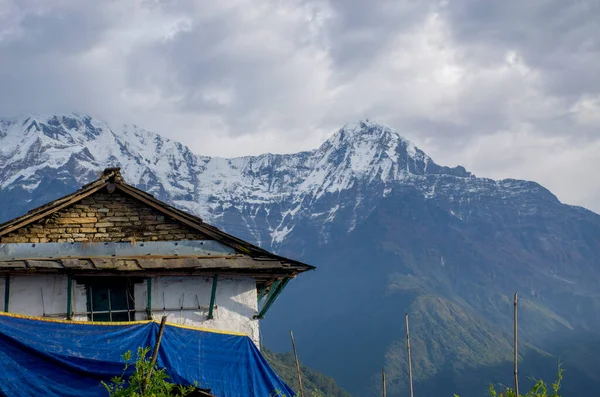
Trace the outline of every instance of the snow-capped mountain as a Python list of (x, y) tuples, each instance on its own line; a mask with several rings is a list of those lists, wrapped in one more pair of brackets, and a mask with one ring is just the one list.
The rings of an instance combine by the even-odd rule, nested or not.
[(288, 330), (293, 329), (298, 341), (304, 341), (302, 356), (311, 366), (330, 375), (356, 395), (367, 396), (374, 390), (370, 381), (385, 365), (390, 379), (389, 395), (401, 395), (406, 385), (401, 328), (404, 310), (413, 312), (415, 377), (423, 395), (443, 395), (453, 391), (465, 397), (481, 394), (490, 380), (510, 381), (511, 367), (503, 368), (510, 355), (511, 294), (517, 289), (521, 300), (519, 330), (523, 343), (536, 346), (525, 355), (524, 370), (530, 362), (534, 377), (543, 363), (550, 363), (549, 376), (555, 376), (555, 360), (545, 354), (566, 354), (573, 396), (600, 386), (600, 377), (588, 370), (600, 364), (592, 346), (600, 329), (600, 250), (600, 216), (581, 208), (562, 204), (552, 193), (533, 181), (479, 179), (460, 166), (452, 168), (438, 165), (430, 157), (391, 128), (366, 121), (346, 125), (315, 150), (283, 155), (268, 154), (228, 159), (195, 155), (187, 147), (135, 126), (112, 126), (84, 115), (68, 114), (0, 119), (0, 221), (15, 217), (30, 209), (80, 188), (108, 166), (120, 166), (127, 181), (163, 200), (194, 213), (233, 234), (280, 253), (316, 265), (319, 270), (292, 283), (269, 312), (270, 317), (262, 327), (270, 346), (286, 350)]
[[(0, 188), (6, 193), (28, 192), (33, 199), (47, 195), (37, 192), (41, 183), (51, 178), (54, 184), (64, 184), (66, 189), (78, 187), (95, 178), (102, 169), (108, 166), (121, 166), (128, 182), (234, 232), (252, 236), (258, 243), (275, 248), (281, 245), (300, 218), (321, 226), (318, 231), (320, 238), (328, 240), (330, 224), (341, 222), (350, 231), (358, 221), (369, 215), (371, 207), (395, 189), (415, 188), (431, 201), (441, 194), (458, 206), (449, 210), (459, 218), (468, 217), (470, 208), (463, 203), (477, 203), (483, 195), (505, 201), (533, 190), (543, 194), (550, 200), (557, 200), (536, 183), (510, 180), (500, 181), (476, 178), (461, 167), (450, 168), (439, 166), (421, 150), (390, 128), (367, 121), (346, 125), (318, 148), (311, 151), (285, 155), (264, 154), (259, 156), (228, 159), (194, 155), (187, 147), (136, 126), (111, 126), (87, 116), (68, 114), (64, 115), (32, 116), (0, 120)], [(520, 211), (534, 212), (538, 209), (524, 201)], [(0, 218), (12, 217), (12, 213), (0, 212)]]

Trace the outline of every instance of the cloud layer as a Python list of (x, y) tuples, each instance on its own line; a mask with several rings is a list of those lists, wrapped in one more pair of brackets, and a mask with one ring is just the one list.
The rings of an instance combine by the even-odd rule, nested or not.
[(284, 0), (179, 1), (157, 0), (86, 2), (74, 0), (0, 0), (0, 111), (5, 115), (35, 112), (82, 112), (113, 122), (132, 122), (184, 142), (199, 154), (230, 156), (271, 152), (290, 152), (315, 147), (341, 125), (366, 117), (392, 126), (444, 165), (462, 164), (480, 176), (533, 179), (552, 189), (563, 201), (600, 211), (600, 81), (596, 78), (600, 55), (600, 4), (596, 1), (450, 1), (378, 0), (368, 1)]

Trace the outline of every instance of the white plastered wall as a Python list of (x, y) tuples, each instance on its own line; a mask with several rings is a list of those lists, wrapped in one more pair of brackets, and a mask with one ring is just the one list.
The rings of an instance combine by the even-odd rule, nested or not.
[[(233, 331), (248, 335), (258, 347), (259, 343), (259, 331), (258, 320), (252, 319), (257, 310), (257, 296), (255, 280), (248, 278), (227, 278), (220, 276), (217, 283), (213, 319), (208, 319), (208, 314), (213, 281), (212, 277), (188, 277), (160, 277), (152, 279), (151, 305), (154, 318), (159, 318), (166, 314), (168, 322), (227, 331)], [(147, 300), (147, 284), (135, 284), (136, 319), (142, 319), (146, 318)]]
[[(61, 275), (34, 275), (30, 276), (11, 276), (9, 290), (9, 312), (19, 314), (34, 316), (47, 316), (60, 319), (66, 319), (67, 305), (67, 276)], [(78, 285), (73, 281), (72, 300), (72, 307), (73, 313), (83, 313), (87, 310), (86, 291), (84, 285)], [(5, 277), (0, 277), (0, 297), (5, 297)], [(77, 321), (87, 321), (87, 315), (84, 314), (80, 315), (74, 315), (73, 319)], [(4, 311), (4, 303), (0, 309)]]
[[(255, 280), (250, 278), (231, 278), (219, 277), (216, 290), (215, 305), (213, 312), (213, 319), (208, 319), (208, 311), (212, 288), (212, 277), (188, 277), (160, 277), (152, 279), (152, 291), (151, 296), (153, 316), (159, 318), (166, 313), (168, 322), (246, 334), (259, 346), (259, 329), (258, 320), (252, 318), (257, 310), (257, 296)], [(66, 318), (67, 306), (67, 276), (37, 275), (35, 276), (10, 276), (9, 312), (33, 316), (49, 316), (53, 318)], [(76, 283), (74, 279), (72, 294), (73, 321), (87, 321), (87, 301), (85, 285)], [(134, 284), (136, 319), (146, 319), (147, 301), (147, 283)], [(4, 297), (5, 280), (2, 276), (0, 280), (0, 298)], [(5, 310), (2, 302), (0, 310)]]

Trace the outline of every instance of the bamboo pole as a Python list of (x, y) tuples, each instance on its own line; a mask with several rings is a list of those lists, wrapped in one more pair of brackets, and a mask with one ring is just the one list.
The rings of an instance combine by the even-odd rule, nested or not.
[(298, 378), (299, 384), (300, 397), (304, 397), (303, 390), (301, 373), (297, 352), (294, 337), (292, 331), (290, 331), (290, 333), (295, 359)]
[(408, 367), (409, 383), (410, 393), (410, 397), (414, 397), (413, 390), (412, 369), (411, 358), (410, 341), (409, 330), (408, 313), (405, 314), (406, 332), (407, 345)]
[(382, 368), (382, 393), (383, 397), (386, 397), (386, 376), (384, 368)]
[(158, 335), (156, 343), (154, 347), (152, 356), (151, 358), (149, 371), (144, 379), (142, 387), (142, 392), (145, 392), (149, 380), (150, 380), (153, 369), (156, 362), (158, 353), (166, 323), (167, 316), (166, 315), (162, 317)]
[(513, 356), (514, 362), (514, 378), (515, 392), (517, 397), (519, 396), (518, 372), (518, 334), (517, 311), (517, 302), (518, 294), (519, 293), (515, 292), (514, 297), (514, 358)]

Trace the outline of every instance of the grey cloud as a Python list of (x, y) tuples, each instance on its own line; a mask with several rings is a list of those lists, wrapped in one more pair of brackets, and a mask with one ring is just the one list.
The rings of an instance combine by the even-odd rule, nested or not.
[[(143, 90), (150, 85), (157, 85), (165, 95), (177, 98), (176, 105), (180, 112), (197, 113), (214, 112), (227, 119), (232, 134), (253, 132), (260, 124), (263, 118), (269, 116), (271, 107), (294, 101), (294, 90), (301, 82), (301, 70), (294, 71), (290, 61), (310, 47), (311, 43), (298, 39), (310, 34), (301, 27), (289, 29), (290, 37), (277, 37), (277, 30), (268, 28), (268, 18), (276, 15), (267, 15), (266, 26), (247, 26), (243, 10), (228, 10), (208, 20), (201, 19), (193, 22), (189, 28), (178, 33), (171, 39), (138, 47), (128, 55), (128, 81), (133, 88)], [(215, 99), (211, 92), (225, 92), (226, 100)], [(244, 33), (244, 27), (254, 28), (254, 32)], [(254, 39), (250, 34), (258, 34)]]
[(330, 2), (334, 13), (327, 30), (331, 56), (339, 72), (346, 78), (361, 72), (359, 71), (374, 60), (390, 43), (399, 32), (408, 31), (418, 25), (422, 24), (430, 11), (435, 8), (436, 2), (427, 0), (420, 1), (410, 0), (400, 0), (396, 1), (382, 0), (369, 1), (357, 0), (335, 1)]
[(11, 28), (14, 32), (8, 36), (8, 40), (0, 41), (0, 50), (7, 51), (9, 56), (31, 57), (46, 53), (54, 53), (58, 56), (74, 54), (88, 49), (101, 39), (102, 35), (111, 25), (111, 20), (102, 7), (95, 2), (89, 4), (77, 2), (69, 3), (69, 6), (53, 5), (48, 8), (26, 7), (29, 2), (16, 3), (18, 8), (13, 11), (17, 17)]
[(104, 40), (104, 36), (112, 27), (114, 21), (107, 7), (98, 2), (86, 4), (78, 1), (55, 3), (28, 1), (15, 1), (9, 9), (11, 13), (5, 14), (0, 33), (0, 86), (3, 90), (0, 94), (0, 106), (2, 113), (8, 115), (17, 113), (42, 112), (96, 111), (99, 103), (106, 100), (95, 97), (101, 85), (94, 87), (98, 82), (90, 72), (82, 67), (80, 60), (82, 55)]
[[(463, 164), (478, 174), (503, 177), (508, 170), (516, 177), (530, 177), (549, 182), (560, 196), (589, 205), (600, 201), (599, 193), (581, 183), (581, 194), (574, 194), (571, 173), (580, 168), (579, 177), (598, 181), (596, 174), (584, 170), (599, 168), (588, 148), (598, 146), (600, 126), (593, 117), (579, 118), (575, 110), (582, 99), (600, 96), (600, 80), (596, 77), (600, 56), (600, 4), (596, 1), (424, 1), (300, 0), (255, 2), (247, 0), (212, 2), (155, 0), (94, 2), (64, 1), (57, 3), (17, 0), (0, 4), (0, 108), (2, 113), (76, 111), (114, 120), (131, 122), (164, 133), (210, 155), (204, 144), (209, 138), (219, 155), (240, 155), (266, 151), (291, 152), (297, 145), (307, 148), (323, 136), (323, 130), (334, 131), (341, 125), (365, 117), (391, 125), (431, 153), (439, 163)], [(565, 166), (548, 171), (544, 158), (558, 155)], [(585, 111), (595, 113), (594, 100)], [(505, 58), (514, 51), (514, 65)], [(230, 142), (261, 142), (236, 146)], [(296, 143), (292, 149), (284, 142), (288, 139)], [(502, 166), (511, 158), (510, 167)]]
[(451, 22), (453, 35), (457, 41), (469, 46), (470, 56), (483, 62), (500, 57), (505, 51), (517, 50), (522, 54), (528, 64), (541, 71), (545, 89), (550, 93), (556, 93), (560, 95), (577, 96), (584, 92), (600, 90), (600, 80), (595, 77), (600, 56), (600, 25), (597, 20), (600, 13), (600, 3), (596, 1), (563, 1), (559, 0), (547, 1), (525, 1), (511, 0), (495, 2), (484, 2), (472, 0), (456, 2), (450, 2), (445, 11)]

